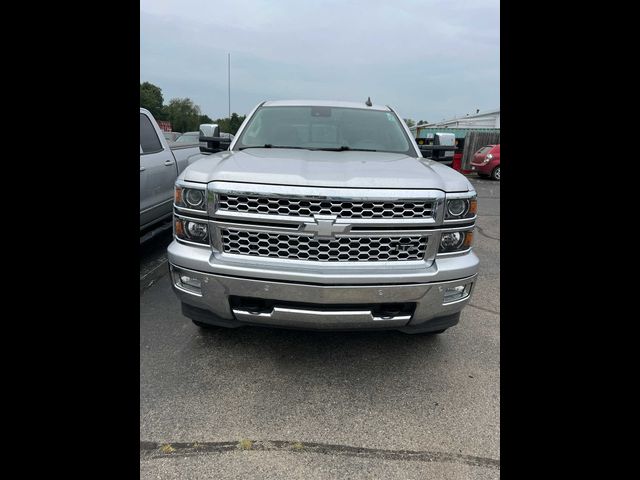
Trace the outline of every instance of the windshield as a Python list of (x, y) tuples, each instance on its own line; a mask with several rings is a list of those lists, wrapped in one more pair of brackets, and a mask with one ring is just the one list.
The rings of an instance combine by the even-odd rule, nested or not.
[(185, 134), (179, 137), (174, 141), (177, 143), (199, 143), (199, 133), (197, 132), (193, 134)]
[(396, 115), (392, 112), (341, 107), (297, 106), (261, 107), (253, 116), (233, 149), (241, 149), (255, 147), (277, 147), (325, 150), (359, 150), (401, 153), (413, 156), (417, 155)]
[(482, 147), (481, 149), (476, 152), (476, 155), (482, 155), (488, 153), (493, 147), (493, 145), (489, 145), (489, 146)]

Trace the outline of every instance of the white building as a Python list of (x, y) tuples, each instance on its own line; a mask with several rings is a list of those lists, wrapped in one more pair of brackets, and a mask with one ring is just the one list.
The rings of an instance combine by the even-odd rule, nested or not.
[(468, 114), (464, 116), (438, 122), (432, 123), (420, 126), (430, 128), (436, 127), (463, 128), (500, 128), (500, 109), (498, 109), (481, 112), (474, 114)]

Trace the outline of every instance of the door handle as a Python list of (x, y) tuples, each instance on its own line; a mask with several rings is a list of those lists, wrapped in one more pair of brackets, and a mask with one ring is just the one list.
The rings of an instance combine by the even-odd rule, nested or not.
[(174, 161), (172, 160), (166, 160), (164, 163), (165, 166), (169, 166), (174, 164)]
[(146, 168), (142, 166), (140, 166), (140, 172), (144, 172), (142, 171), (146, 170)]

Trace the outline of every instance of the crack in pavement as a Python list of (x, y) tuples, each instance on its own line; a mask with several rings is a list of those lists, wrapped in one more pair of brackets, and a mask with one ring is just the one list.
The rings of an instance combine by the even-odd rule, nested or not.
[[(169, 273), (169, 270), (167, 266), (168, 260), (165, 256), (165, 258), (161, 260), (159, 264), (157, 265), (151, 270), (144, 275), (140, 277), (140, 294), (156, 282), (160, 278)], [(164, 268), (161, 270), (159, 269)]]
[(152, 459), (165, 457), (173, 455), (189, 456), (236, 451), (279, 451), (293, 453), (312, 453), (392, 460), (432, 462), (438, 462), (461, 463), (469, 465), (495, 469), (500, 469), (500, 461), (492, 458), (443, 452), (399, 450), (391, 450), (359, 447), (309, 442), (298, 442), (277, 440), (257, 441), (245, 439), (239, 442), (191, 442), (161, 443), (144, 441), (140, 442), (141, 459)]
[(476, 225), (476, 227), (480, 234), (487, 238), (492, 239), (498, 241), (500, 241), (500, 238), (494, 237), (490, 235), (486, 234), (480, 226)]

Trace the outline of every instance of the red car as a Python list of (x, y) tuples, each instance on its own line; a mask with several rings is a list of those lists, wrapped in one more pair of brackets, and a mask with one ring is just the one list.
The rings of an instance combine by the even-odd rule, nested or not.
[(477, 172), (480, 177), (486, 177), (490, 176), (495, 180), (500, 180), (500, 144), (495, 145), (487, 145), (476, 152), (471, 162), (471, 170)]

